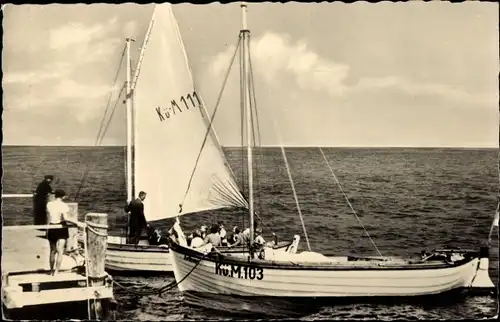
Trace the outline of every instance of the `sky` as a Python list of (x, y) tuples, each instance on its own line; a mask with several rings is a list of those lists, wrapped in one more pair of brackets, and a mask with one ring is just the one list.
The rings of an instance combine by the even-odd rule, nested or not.
[[(262, 145), (371, 147), (499, 147), (498, 51), (498, 6), (494, 3), (473, 2), (459, 3), (436, 2), (384, 3), (371, 4), (364, 2), (346, 4), (337, 2), (316, 4), (286, 3), (248, 4), (248, 22), (252, 35), (251, 54)], [(3, 145), (94, 145), (104, 111), (110, 100), (112, 106), (125, 79), (124, 64), (120, 70), (117, 84), (113, 84), (127, 36), (134, 38), (131, 58), (135, 61), (152, 14), (152, 5), (121, 4), (53, 5), (6, 5), (3, 9), (4, 46), (2, 58), (3, 80)], [(174, 9), (196, 83), (208, 109), (212, 110), (236, 44), (241, 23), (239, 3), (223, 5), (214, 3), (209, 5), (178, 4)], [(223, 146), (239, 145), (239, 68), (235, 64), (224, 92), (214, 126)], [(117, 109), (101, 145), (122, 145), (126, 142), (125, 105), (118, 101)]]

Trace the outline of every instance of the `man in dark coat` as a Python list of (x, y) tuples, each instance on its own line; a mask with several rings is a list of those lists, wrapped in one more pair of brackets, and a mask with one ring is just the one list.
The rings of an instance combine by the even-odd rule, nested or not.
[(48, 197), (53, 191), (51, 185), (50, 185), (54, 178), (54, 175), (46, 175), (43, 180), (38, 186), (35, 192), (34, 199), (34, 225), (43, 225), (47, 224), (47, 215), (46, 206), (48, 201)]
[(144, 213), (144, 206), (143, 202), (146, 197), (146, 193), (143, 191), (141, 191), (138, 198), (133, 200), (126, 206), (125, 210), (129, 215), (129, 242), (133, 244), (138, 244), (142, 229), (146, 228), (147, 224)]

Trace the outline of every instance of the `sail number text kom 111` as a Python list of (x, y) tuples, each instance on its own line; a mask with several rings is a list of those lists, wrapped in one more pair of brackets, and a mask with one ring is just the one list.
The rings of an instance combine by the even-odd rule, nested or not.
[(171, 106), (167, 107), (161, 106), (156, 107), (157, 114), (160, 121), (163, 121), (171, 117), (193, 108), (199, 108), (202, 106), (201, 101), (195, 91), (191, 94), (183, 95), (178, 101), (174, 100), (171, 101)]

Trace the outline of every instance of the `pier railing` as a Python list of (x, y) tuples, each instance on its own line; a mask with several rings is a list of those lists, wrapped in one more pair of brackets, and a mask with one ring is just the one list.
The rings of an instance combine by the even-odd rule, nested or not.
[(2, 194), (2, 198), (27, 198), (34, 197), (34, 193), (30, 193), (32, 194)]

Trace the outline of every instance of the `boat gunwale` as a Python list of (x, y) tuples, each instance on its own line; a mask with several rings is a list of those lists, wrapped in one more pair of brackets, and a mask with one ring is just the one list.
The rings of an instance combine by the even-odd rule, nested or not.
[[(164, 247), (157, 245), (143, 245), (127, 244), (113, 243), (107, 242), (107, 249), (110, 250), (120, 252), (148, 252), (155, 253), (153, 252), (163, 253), (169, 253), (171, 248), (169, 244)], [(218, 250), (224, 253), (237, 253), (246, 252), (249, 250), (245, 247), (228, 247), (224, 246), (222, 247), (217, 247)], [(292, 243), (286, 242), (282, 242), (275, 246), (271, 247), (274, 249), (280, 249), (288, 247)]]
[(248, 258), (241, 258), (225, 256), (222, 252), (204, 254), (200, 252), (180, 245), (173, 241), (171, 244), (172, 251), (184, 256), (188, 256), (192, 259), (208, 261), (217, 264), (232, 264), (249, 267), (262, 268), (277, 270), (304, 270), (327, 271), (359, 271), (374, 270), (374, 271), (417, 270), (447, 269), (460, 267), (468, 264), (477, 259), (479, 260), (478, 252), (467, 253), (470, 257), (451, 263), (414, 263), (387, 265), (381, 265), (381, 260), (376, 264), (368, 266), (360, 266), (342, 265), (342, 263), (333, 262), (329, 263), (313, 262), (305, 262), (277, 261), (254, 259), (250, 262)]

